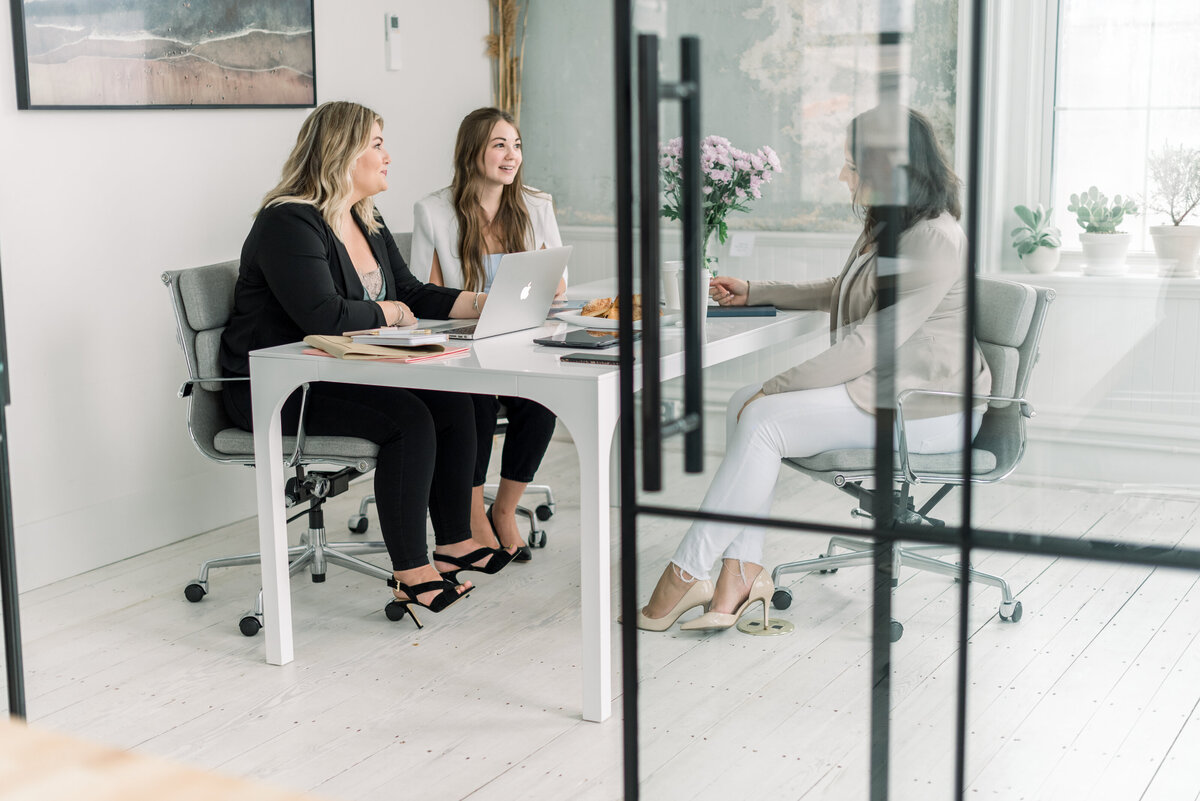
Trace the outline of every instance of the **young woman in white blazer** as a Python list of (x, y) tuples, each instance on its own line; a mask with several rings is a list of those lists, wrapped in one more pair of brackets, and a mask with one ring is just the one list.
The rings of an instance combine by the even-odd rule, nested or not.
[[(414, 207), (414, 228), (410, 269), (418, 276), (434, 284), (487, 294), (503, 254), (562, 246), (550, 196), (523, 185), (521, 136), (510, 114), (495, 108), (481, 108), (470, 113), (461, 123), (455, 142), (453, 184), (419, 200)], [(553, 434), (556, 417), (544, 407), (527, 399), (474, 395), (477, 442), (471, 516), (473, 533), (486, 541), (493, 538), (519, 562), (532, 559), (515, 520), (516, 506), (539, 466)], [(483, 491), (501, 402), (506, 410), (508, 424), (502, 453), (499, 488), (493, 506), (485, 509)], [(565, 275), (557, 294), (566, 293)]]
[[(830, 312), (830, 348), (767, 381), (735, 392), (727, 411), (727, 451), (700, 508), (752, 516), (768, 515), (782, 457), (809, 457), (827, 450), (874, 447), (876, 333), (881, 325), (894, 326), (896, 349), (891, 364), (897, 389), (961, 390), (965, 369), (970, 369), (976, 395), (990, 394), (990, 372), (976, 343), (974, 365), (963, 365), (966, 294), (966, 238), (960, 226), (959, 182), (938, 144), (928, 119), (904, 107), (877, 108), (856, 117), (847, 130), (845, 161), (838, 178), (847, 184), (864, 228), (838, 277), (803, 283), (753, 282), (721, 276), (710, 281), (710, 295), (721, 305), (771, 305), (792, 309), (816, 309)], [(639, 628), (658, 631), (669, 629), (684, 611), (702, 605), (706, 613), (680, 627), (691, 630), (729, 628), (756, 603), (769, 604), (774, 589), (763, 566), (763, 529), (700, 521), (690, 527), (637, 619)], [(903, 407), (909, 449), (920, 454), (959, 451), (965, 419), (958, 399), (920, 395)], [(884, 227), (873, 205), (892, 196), (889, 188), (897, 173), (904, 175), (907, 197), (899, 240), (897, 301), (881, 310), (876, 297), (877, 240)], [(896, 127), (908, 124), (908, 158), (897, 168), (894, 146), (871, 144), (893, 142)], [(719, 555), (723, 563), (715, 585), (707, 577)], [(972, 414), (972, 432), (978, 432), (984, 404)]]

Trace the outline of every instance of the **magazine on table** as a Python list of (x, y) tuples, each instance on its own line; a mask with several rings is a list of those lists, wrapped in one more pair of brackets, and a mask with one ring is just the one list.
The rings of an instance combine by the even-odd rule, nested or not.
[(316, 355), (326, 355), (349, 360), (376, 360), (409, 363), (465, 355), (469, 353), (469, 347), (451, 347), (441, 344), (433, 344), (406, 346), (384, 345), (355, 342), (351, 337), (339, 336), (309, 335), (303, 341), (311, 347), (304, 352)]

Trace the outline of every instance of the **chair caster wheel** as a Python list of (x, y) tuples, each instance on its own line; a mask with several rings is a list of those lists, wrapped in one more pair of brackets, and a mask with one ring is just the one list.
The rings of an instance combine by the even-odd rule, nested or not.
[(366, 516), (358, 515), (354, 515), (349, 518), (347, 525), (350, 532), (356, 534), (363, 534), (367, 532), (369, 527), (369, 520)]
[(196, 603), (201, 601), (207, 593), (206, 588), (201, 584), (197, 582), (193, 582), (185, 587), (184, 594), (186, 598), (189, 602)]
[(538, 520), (543, 521), (543, 522), (548, 520), (554, 515), (554, 509), (549, 505), (544, 503), (539, 505), (535, 508), (535, 514)]
[(890, 642), (894, 643), (899, 641), (902, 638), (904, 629), (903, 625), (899, 621), (893, 620), (890, 623), (890, 629), (889, 634)]
[(385, 606), (384, 611), (387, 618), (391, 621), (396, 622), (402, 620), (406, 613), (406, 609), (404, 605), (396, 601), (391, 601)]
[(244, 636), (249, 637), (255, 636), (262, 629), (262, 624), (256, 616), (252, 615), (248, 615), (239, 620), (239, 629)]
[(547, 533), (543, 530), (537, 530), (529, 535), (528, 539), (528, 543), (531, 548), (537, 549), (544, 548), (547, 542)]
[[(838, 572), (838, 568), (831, 568), (829, 569), (822, 569), (818, 571), (821, 574), (833, 574)], [(828, 554), (819, 554), (817, 558), (822, 559), (827, 558)]]
[(777, 588), (774, 592), (772, 598), (772, 606), (779, 610), (783, 610), (789, 608), (793, 599), (793, 595), (790, 589), (786, 588)]
[(326, 574), (322, 573), (320, 574), (311, 574), (311, 579), (312, 583), (322, 583), (326, 581)]
[(1011, 605), (1011, 610), (1010, 614), (1005, 615), (1005, 604), (1001, 604), (999, 612), (999, 616), (1002, 621), (1015, 623), (1021, 620), (1023, 612), (1021, 601), (1017, 601)]

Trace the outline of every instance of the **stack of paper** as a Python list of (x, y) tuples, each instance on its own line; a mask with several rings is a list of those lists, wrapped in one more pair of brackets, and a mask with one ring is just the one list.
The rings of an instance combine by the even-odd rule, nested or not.
[(343, 335), (350, 337), (354, 343), (406, 347), (433, 344), (440, 344), (448, 341), (448, 334), (435, 332), (430, 329), (423, 329), (396, 327), (391, 327), (366, 331), (348, 332)]

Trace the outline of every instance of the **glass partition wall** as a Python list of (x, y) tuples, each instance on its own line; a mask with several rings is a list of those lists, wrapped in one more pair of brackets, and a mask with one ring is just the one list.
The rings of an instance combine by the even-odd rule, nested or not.
[[(547, 64), (543, 79), (529, 78), (523, 125), (526, 143), (539, 142), (532, 178), (554, 193), (565, 234), (601, 256), (572, 262), (572, 282), (618, 276), (621, 309), (640, 299), (642, 339), (633, 347), (633, 320), (623, 320), (619, 569), (626, 798), (957, 799), (970, 793), (1002, 798), (1197, 798), (1200, 774), (1189, 756), (1200, 742), (1200, 642), (1195, 621), (1200, 450), (1195, 444), (1200, 294), (1183, 278), (996, 274), (999, 253), (976, 253), (980, 126), (980, 107), (987, 4), (958, 0), (768, 3), (617, 1), (608, 9), (537, 6), (533, 23), (614, 31), (594, 52), (559, 39), (532, 46), (527, 67)], [(699, 307), (705, 268), (750, 282), (749, 302), (775, 305), (775, 316), (717, 316), (770, 308), (739, 305), (738, 285), (718, 284), (716, 310)], [(603, 119), (595, 96), (563, 96), (560, 76), (612, 88), (613, 123)], [(715, 615), (752, 591), (761, 564), (770, 600), (737, 620)], [(706, 600), (705, 575), (717, 581), (714, 599), (674, 618), (677, 599)], [(556, 125), (579, 135), (550, 137)]]

